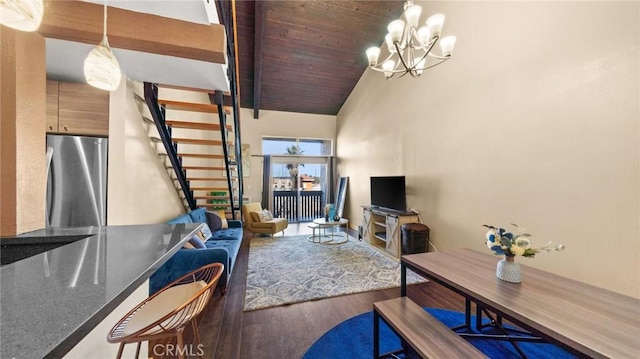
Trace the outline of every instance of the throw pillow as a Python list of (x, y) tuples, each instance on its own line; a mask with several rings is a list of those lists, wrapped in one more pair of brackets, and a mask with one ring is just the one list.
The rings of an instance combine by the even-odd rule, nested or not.
[(199, 249), (206, 248), (206, 247), (203, 241), (200, 237), (200, 236), (196, 234), (186, 243), (185, 243), (183, 247), (189, 249)]
[(257, 213), (259, 217), (259, 222), (266, 222), (272, 220), (273, 218), (268, 210), (263, 210), (259, 212), (257, 212)]
[(217, 214), (220, 218), (222, 223), (222, 227), (220, 228), (228, 228), (228, 222), (227, 222), (225, 210), (220, 210), (216, 212)]
[(260, 216), (261, 212), (254, 211), (249, 213), (252, 219), (252, 221), (257, 222), (261, 222), (261, 220)]
[(212, 231), (217, 231), (217, 230), (222, 228), (222, 222), (221, 218), (214, 212), (208, 211), (206, 213), (207, 223), (209, 227)]
[(212, 238), (213, 235), (212, 232), (206, 223), (205, 223), (202, 229), (199, 231), (198, 235), (203, 242), (205, 242), (211, 238)]
[(262, 212), (262, 213), (264, 217), (264, 221), (269, 221), (273, 220), (273, 216), (269, 210), (265, 209)]

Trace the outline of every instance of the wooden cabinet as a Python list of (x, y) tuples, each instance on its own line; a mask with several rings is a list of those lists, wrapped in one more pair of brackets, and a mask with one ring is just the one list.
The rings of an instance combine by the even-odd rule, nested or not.
[(419, 222), (419, 218), (417, 214), (400, 212), (393, 212), (376, 209), (369, 207), (363, 207), (363, 237), (366, 242), (394, 258), (399, 260), (401, 255), (401, 225), (408, 223), (415, 223)]
[(58, 126), (58, 104), (59, 94), (58, 96), (59, 85), (58, 81), (47, 80), (46, 85), (46, 132), (57, 132)]
[(85, 83), (79, 83), (63, 82), (47, 80), (47, 133), (57, 133), (81, 135), (108, 136), (109, 132), (109, 92), (97, 89)]

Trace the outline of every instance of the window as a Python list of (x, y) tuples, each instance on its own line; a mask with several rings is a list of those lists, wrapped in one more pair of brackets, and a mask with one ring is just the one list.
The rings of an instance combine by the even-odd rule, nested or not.
[(294, 138), (263, 138), (262, 145), (262, 151), (263, 155), (279, 155), (288, 154), (286, 149), (297, 144), (297, 140)]
[(262, 143), (262, 153), (265, 155), (284, 155), (288, 154), (287, 149), (297, 145), (301, 151), (301, 155), (306, 156), (332, 156), (332, 140), (328, 139), (314, 139), (292, 138), (264, 137)]
[(300, 148), (303, 150), (305, 155), (326, 156), (332, 156), (332, 141), (324, 139), (299, 139), (298, 143)]

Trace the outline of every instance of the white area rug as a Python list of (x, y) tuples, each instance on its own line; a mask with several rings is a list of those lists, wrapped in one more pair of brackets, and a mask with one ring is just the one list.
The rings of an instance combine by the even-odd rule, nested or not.
[[(400, 264), (367, 244), (351, 237), (348, 242), (340, 245), (324, 245), (307, 241), (307, 235), (267, 238), (258, 237), (251, 239), (244, 310), (248, 311), (323, 298), (395, 287), (400, 287)], [(409, 284), (427, 281), (409, 270), (407, 276)]]

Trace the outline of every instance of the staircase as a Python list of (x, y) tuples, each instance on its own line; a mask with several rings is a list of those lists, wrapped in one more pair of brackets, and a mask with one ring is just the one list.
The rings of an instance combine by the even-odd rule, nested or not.
[(144, 83), (144, 99), (157, 130), (157, 136), (151, 136), (152, 141), (163, 144), (165, 152), (160, 152), (165, 159), (166, 166), (183, 200), (186, 209), (205, 207), (211, 210), (224, 210), (229, 218), (239, 217), (242, 193), (239, 181), (234, 141), (229, 139), (234, 131), (233, 125), (226, 123), (226, 115), (231, 114), (231, 107), (201, 102), (186, 102), (161, 97), (169, 95), (207, 100), (223, 94), (208, 94), (198, 89), (182, 89), (178, 90), (174, 87), (165, 89), (160, 85)]
[[(242, 163), (239, 103), (239, 91), (237, 65), (238, 49), (234, 39), (237, 35), (235, 28), (235, 1), (216, 0), (216, 6), (227, 33), (228, 74), (231, 93), (227, 100), (232, 106), (224, 106), (225, 100), (222, 91), (211, 91), (199, 89), (188, 89), (172, 86), (144, 83), (144, 101), (147, 105), (159, 137), (152, 136), (152, 141), (163, 144), (166, 158), (165, 163), (180, 194), (186, 209), (204, 207), (214, 210), (224, 210), (230, 219), (241, 218), (240, 210), (243, 203), (243, 186)], [(201, 98), (205, 101), (191, 102), (159, 96), (163, 86), (168, 94), (177, 91), (192, 92), (190, 98)], [(233, 114), (233, 125), (226, 122), (229, 114)]]

